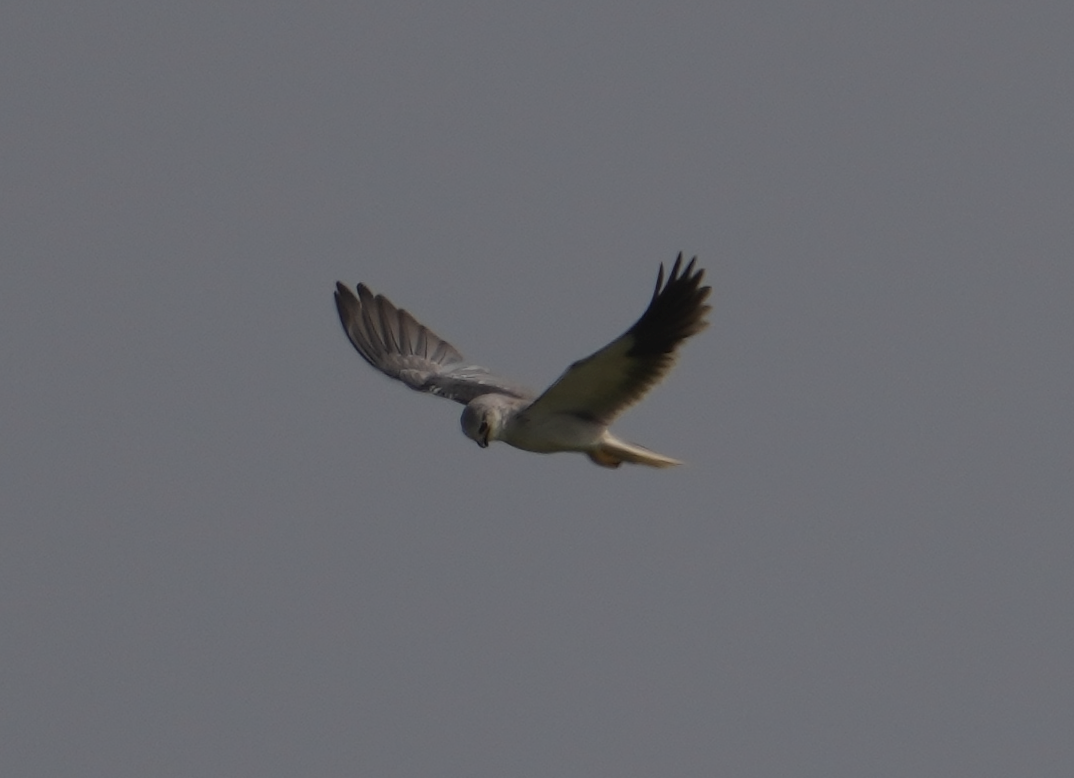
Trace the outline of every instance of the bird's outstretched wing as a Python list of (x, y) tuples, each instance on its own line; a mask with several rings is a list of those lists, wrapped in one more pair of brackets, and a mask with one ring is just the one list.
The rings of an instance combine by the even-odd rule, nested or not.
[(696, 256), (683, 269), (680, 252), (665, 285), (663, 264), (660, 269), (652, 300), (641, 318), (624, 334), (592, 355), (571, 365), (562, 376), (538, 397), (522, 414), (532, 419), (544, 414), (571, 414), (606, 425), (625, 409), (640, 400), (673, 366), (676, 349), (684, 340), (708, 326), (703, 316), (712, 308), (704, 302), (712, 289), (701, 285), (703, 269), (694, 270)]
[(401, 381), (412, 389), (444, 397), (465, 404), (480, 395), (496, 393), (529, 400), (534, 394), (521, 386), (492, 374), (486, 368), (469, 364), (458, 350), (420, 323), (408, 312), (395, 306), (384, 295), (375, 295), (362, 283), (357, 284), (357, 295), (338, 281), (335, 299), (343, 329), (358, 352), (368, 363), (386, 375)]

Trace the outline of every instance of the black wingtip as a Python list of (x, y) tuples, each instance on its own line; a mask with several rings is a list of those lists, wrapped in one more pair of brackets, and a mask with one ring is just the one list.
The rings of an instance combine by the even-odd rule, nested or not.
[(694, 269), (698, 256), (692, 257), (685, 267), (682, 266), (684, 255), (681, 251), (672, 266), (671, 272), (667, 276), (667, 281), (665, 285), (664, 280), (665, 276), (663, 262), (660, 266), (654, 298), (664, 290), (683, 279), (691, 279), (695, 274), (700, 281), (704, 274), (704, 269), (697, 270), (696, 275)]
[(337, 308), (340, 312), (342, 317), (343, 309), (343, 305), (345, 301), (349, 302), (354, 296), (354, 294), (344, 283), (337, 281), (334, 296), (336, 302)]
[(679, 252), (672, 268), (672, 270), (668, 280), (669, 284), (676, 280), (678, 278), (683, 258), (683, 253)]
[(705, 269), (695, 269), (697, 259), (696, 255), (683, 267), (684, 254), (680, 252), (674, 263), (665, 283), (664, 267), (662, 262), (653, 297), (647, 310), (631, 329), (635, 341), (630, 353), (635, 356), (669, 354), (685, 339), (705, 328), (707, 323), (704, 318), (711, 308), (705, 302), (711, 291), (710, 287), (701, 285)]
[(657, 299), (661, 291), (664, 281), (664, 276), (665, 272), (664, 265), (661, 261), (659, 269), (658, 276), (652, 297), (650, 302), (650, 306)]

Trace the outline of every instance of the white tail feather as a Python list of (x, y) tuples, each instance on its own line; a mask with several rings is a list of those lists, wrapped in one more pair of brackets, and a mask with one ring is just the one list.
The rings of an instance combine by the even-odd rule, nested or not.
[(616, 468), (623, 462), (628, 462), (658, 468), (665, 468), (683, 464), (681, 461), (659, 454), (640, 446), (635, 445), (619, 439), (609, 434), (605, 434), (597, 447), (587, 453), (590, 459), (595, 463), (603, 467)]

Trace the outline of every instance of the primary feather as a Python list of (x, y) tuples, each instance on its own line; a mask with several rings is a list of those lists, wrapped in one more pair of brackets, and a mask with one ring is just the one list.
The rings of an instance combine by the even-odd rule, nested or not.
[(482, 394), (497, 393), (528, 399), (534, 395), (523, 387), (493, 374), (486, 368), (468, 363), (456, 348), (423, 325), (404, 309), (398, 308), (382, 295), (374, 295), (362, 282), (357, 285), (357, 295), (344, 285), (337, 282), (335, 301), (343, 329), (359, 354), (371, 365), (389, 377), (400, 380), (412, 389), (444, 397), (465, 404)]

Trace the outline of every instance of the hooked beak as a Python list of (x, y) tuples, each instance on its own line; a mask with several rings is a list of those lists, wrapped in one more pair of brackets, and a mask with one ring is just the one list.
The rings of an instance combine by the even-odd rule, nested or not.
[(488, 433), (487, 431), (480, 439), (476, 441), (481, 448), (487, 448), (489, 444)]

